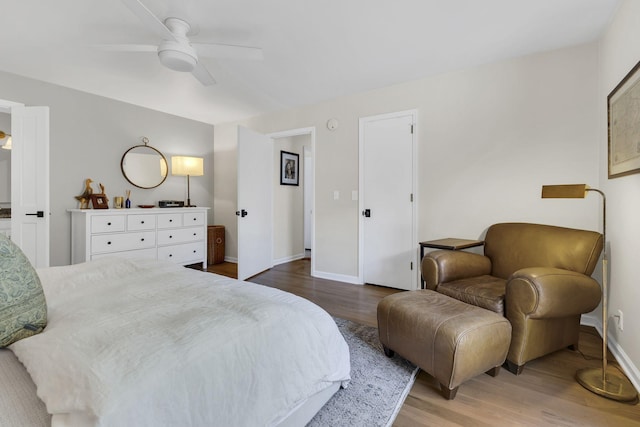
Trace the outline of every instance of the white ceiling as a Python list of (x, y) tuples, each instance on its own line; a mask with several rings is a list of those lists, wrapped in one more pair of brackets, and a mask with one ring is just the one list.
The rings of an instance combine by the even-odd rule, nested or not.
[(259, 62), (254, 61), (201, 59), (217, 80), (217, 85), (203, 87), (191, 74), (172, 71), (161, 66), (155, 53), (115, 53), (96, 49), (94, 45), (121, 43), (156, 44), (160, 42), (120, 0), (0, 0), (2, 17), (0, 32), (0, 70), (18, 74), (212, 124), (236, 120), (275, 110), (295, 107), (341, 96), (365, 91), (448, 71), (593, 41), (599, 38), (621, 0), (141, 0), (161, 20), (176, 10), (198, 27), (198, 33), (190, 38), (194, 42), (213, 42), (263, 47), (265, 59)]

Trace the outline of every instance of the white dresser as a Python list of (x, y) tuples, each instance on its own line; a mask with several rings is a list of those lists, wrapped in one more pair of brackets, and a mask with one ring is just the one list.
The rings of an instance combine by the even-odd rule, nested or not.
[(74, 264), (101, 257), (117, 255), (129, 258), (144, 257), (170, 261), (184, 265), (199, 263), (206, 269), (207, 255), (207, 208), (190, 208), (110, 209), (71, 209), (72, 264)]

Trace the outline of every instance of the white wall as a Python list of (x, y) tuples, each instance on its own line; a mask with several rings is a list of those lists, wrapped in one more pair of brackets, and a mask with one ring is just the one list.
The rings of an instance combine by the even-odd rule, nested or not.
[(50, 106), (50, 113), (51, 265), (64, 265), (70, 263), (70, 215), (66, 209), (78, 207), (74, 197), (82, 192), (84, 179), (92, 177), (94, 190), (99, 190), (98, 184), (103, 183), (111, 203), (116, 195), (123, 195), (126, 189), (132, 189), (132, 205), (145, 204), (157, 204), (157, 200), (168, 199), (186, 200), (186, 177), (170, 176), (159, 188), (146, 190), (134, 187), (126, 181), (121, 172), (120, 165), (121, 157), (129, 147), (141, 144), (140, 137), (147, 136), (150, 140), (150, 144), (163, 153), (170, 162), (170, 155), (190, 155), (204, 157), (205, 176), (191, 178), (191, 198), (193, 203), (199, 206), (211, 206), (213, 202), (213, 185), (212, 180), (213, 126), (54, 85), (6, 73), (0, 72), (0, 98), (33, 106)]
[(640, 389), (640, 343), (638, 336), (640, 329), (640, 293), (638, 263), (640, 251), (640, 174), (636, 174), (608, 180), (607, 125), (607, 96), (636, 64), (640, 58), (640, 1), (627, 0), (622, 2), (613, 21), (600, 42), (600, 74), (598, 104), (600, 171), (599, 188), (605, 192), (607, 197), (607, 239), (610, 246), (610, 286), (609, 315), (615, 315), (620, 308), (624, 314), (624, 331), (619, 331), (616, 327), (616, 323), (611, 317), (608, 330), (611, 341), (619, 346), (618, 361), (622, 358), (630, 362), (630, 375), (637, 389)]
[[(275, 138), (273, 159), (275, 172), (273, 181), (274, 185), (273, 199), (274, 211), (274, 241), (273, 256), (276, 264), (304, 257), (304, 231), (303, 216), (304, 162), (303, 143), (309, 141), (309, 135)], [(280, 185), (280, 151), (290, 152), (299, 154), (299, 186)]]
[[(598, 200), (570, 201), (539, 199), (542, 184), (598, 182), (598, 134), (597, 45), (593, 44), (551, 52), (441, 75), (292, 110), (268, 114), (240, 123), (259, 132), (267, 133), (305, 127), (316, 127), (315, 214), (316, 220), (314, 257), (317, 271), (328, 277), (358, 278), (358, 202), (346, 196), (334, 201), (333, 190), (348, 195), (358, 188), (358, 118), (416, 108), (419, 114), (417, 132), (419, 164), (418, 213), (419, 240), (447, 237), (478, 238), (491, 223), (502, 221), (529, 221), (598, 230)], [(236, 199), (235, 122), (215, 126), (215, 222), (227, 225), (228, 235), (236, 235), (235, 203)], [(325, 125), (329, 118), (338, 118), (340, 125), (336, 131), (328, 131)], [(227, 245), (227, 256), (236, 256), (237, 245)]]

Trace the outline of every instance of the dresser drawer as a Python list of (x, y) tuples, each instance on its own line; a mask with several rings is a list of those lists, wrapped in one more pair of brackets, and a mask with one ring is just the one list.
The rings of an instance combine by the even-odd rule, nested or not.
[(158, 245), (170, 245), (180, 243), (184, 243), (204, 240), (204, 229), (201, 227), (195, 227), (191, 228), (178, 229), (164, 230), (158, 230)]
[(105, 215), (103, 216), (93, 216), (91, 219), (91, 233), (99, 233), (116, 232), (125, 231), (125, 216), (119, 215), (120, 216), (112, 215)]
[(195, 212), (191, 213), (183, 213), (183, 226), (187, 227), (190, 226), (197, 226), (195, 225), (201, 226), (205, 225), (206, 220), (204, 212)]
[(156, 225), (156, 215), (144, 215), (127, 215), (127, 231), (155, 230)]
[(202, 262), (202, 261), (206, 255), (204, 241), (199, 242), (168, 246), (158, 248), (158, 259), (183, 264)]
[(155, 231), (148, 231), (144, 232), (137, 232), (117, 234), (109, 234), (93, 235), (91, 238), (91, 253), (94, 254), (98, 253), (115, 252), (151, 248), (156, 246), (156, 240)]
[(171, 214), (157, 214), (157, 224), (160, 229), (164, 228), (168, 228), (181, 227), (182, 223), (183, 213), (173, 213)]
[(155, 247), (151, 248), (135, 250), (121, 252), (109, 253), (92, 254), (91, 257), (92, 260), (108, 257), (124, 257), (128, 259), (157, 259), (157, 251)]

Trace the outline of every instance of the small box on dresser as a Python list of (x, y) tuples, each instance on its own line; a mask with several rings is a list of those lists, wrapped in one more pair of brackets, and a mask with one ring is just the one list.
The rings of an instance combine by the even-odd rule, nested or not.
[(207, 260), (207, 208), (191, 208), (108, 209), (95, 210), (87, 209), (70, 209), (72, 225), (72, 263), (74, 264), (102, 257), (118, 255), (130, 258), (143, 257), (170, 261), (184, 265), (202, 263), (202, 267), (206, 270)]

